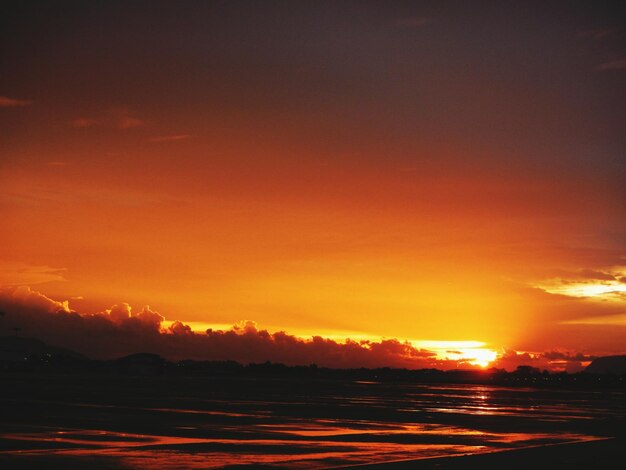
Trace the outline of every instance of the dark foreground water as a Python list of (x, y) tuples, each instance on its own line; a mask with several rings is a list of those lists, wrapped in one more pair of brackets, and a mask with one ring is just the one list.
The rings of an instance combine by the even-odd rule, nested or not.
[(10, 375), (1, 377), (0, 465), (9, 468), (131, 468), (180, 469), (217, 468), (230, 465), (261, 464), (291, 468), (327, 468), (357, 464), (487, 452), (498, 450), (586, 440), (623, 434), (626, 422), (626, 393), (622, 391), (576, 391), (465, 385), (433, 385), (279, 379), (136, 377), (103, 377)]

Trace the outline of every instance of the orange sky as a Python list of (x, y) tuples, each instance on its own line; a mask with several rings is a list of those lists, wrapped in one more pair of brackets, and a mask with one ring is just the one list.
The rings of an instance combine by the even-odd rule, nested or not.
[[(273, 15), (252, 8), (237, 16), (227, 7), (176, 7), (178, 16), (127, 10), (117, 5), (99, 12), (82, 7), (65, 19), (59, 12), (15, 11), (6, 38), (16, 47), (3, 50), (0, 110), (2, 136), (0, 170), (0, 285), (28, 285), (82, 312), (100, 312), (118, 302), (152, 306), (169, 320), (223, 325), (249, 318), (263, 327), (303, 335), (316, 334), (447, 341), (480, 341), (497, 350), (547, 351), (559, 350), (598, 354), (626, 352), (626, 245), (623, 84), (623, 29), (606, 11), (588, 15), (554, 7), (547, 12), (486, 10), (466, 15), (429, 4), (412, 6), (364, 2), (369, 8), (323, 6), (277, 7)], [(48, 14), (64, 28), (38, 30), (39, 51), (21, 40)]]

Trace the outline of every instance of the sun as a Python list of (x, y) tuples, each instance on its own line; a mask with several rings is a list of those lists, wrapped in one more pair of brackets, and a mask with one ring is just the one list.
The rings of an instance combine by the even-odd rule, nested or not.
[(475, 349), (469, 349), (465, 351), (462, 351), (462, 359), (468, 360), (470, 364), (479, 366), (485, 369), (489, 364), (495, 360), (497, 356), (497, 352), (489, 349), (483, 348), (477, 348)]
[(488, 367), (497, 357), (498, 353), (491, 349), (485, 347), (486, 343), (479, 341), (416, 341), (416, 346), (434, 351), (437, 355), (438, 359), (462, 362), (483, 368)]

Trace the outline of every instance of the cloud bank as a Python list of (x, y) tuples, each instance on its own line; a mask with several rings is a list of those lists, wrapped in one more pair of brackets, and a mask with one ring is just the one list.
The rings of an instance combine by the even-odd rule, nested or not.
[(433, 352), (415, 348), (409, 343), (393, 339), (377, 341), (347, 341), (342, 343), (316, 336), (309, 339), (304, 339), (282, 332), (271, 333), (258, 327), (254, 321), (242, 321), (226, 331), (210, 329), (203, 333), (193, 332), (189, 326), (177, 320), (168, 327), (164, 327), (164, 317), (147, 306), (136, 314), (128, 303), (119, 303), (98, 314), (81, 314), (71, 310), (67, 301), (58, 302), (26, 286), (0, 290), (0, 309), (5, 313), (0, 320), (0, 335), (15, 334), (14, 328), (19, 328), (20, 335), (38, 338), (52, 345), (62, 345), (93, 358), (113, 358), (137, 352), (153, 352), (172, 360), (188, 359), (205, 360), (235, 360), (243, 363), (271, 361), (293, 365), (314, 363), (321, 366), (338, 367), (380, 367), (385, 366), (415, 368), (437, 367), (442, 368), (457, 367), (457, 362), (437, 360)]
[[(40, 339), (51, 345), (68, 348), (95, 359), (108, 359), (139, 352), (152, 352), (171, 360), (191, 359), (200, 360), (233, 360), (244, 363), (271, 361), (292, 365), (316, 364), (320, 366), (337, 368), (380, 367), (392, 367), (416, 369), (427, 368), (449, 369), (458, 368), (477, 368), (464, 360), (439, 359), (434, 351), (417, 348), (410, 343), (396, 339), (368, 340), (357, 341), (348, 339), (342, 342), (318, 336), (305, 339), (280, 331), (272, 333), (258, 327), (254, 321), (247, 320), (238, 323), (228, 330), (209, 330), (199, 333), (177, 320), (167, 326), (163, 316), (147, 306), (135, 313), (128, 303), (122, 302), (96, 314), (83, 314), (73, 311), (67, 301), (56, 301), (26, 286), (0, 288), (0, 336), (17, 334)], [(492, 365), (513, 371), (518, 365), (531, 365), (547, 369), (556, 362), (562, 365), (562, 369), (581, 368), (581, 364), (592, 359), (588, 356), (554, 352), (537, 355), (507, 351)]]

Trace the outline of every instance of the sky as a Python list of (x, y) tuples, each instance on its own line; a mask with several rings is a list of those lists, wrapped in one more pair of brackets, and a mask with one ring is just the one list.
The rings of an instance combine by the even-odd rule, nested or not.
[[(238, 337), (260, 333), (283, 332), (305, 350), (316, 335), (342, 348), (349, 337), (366, 350), (390, 340), (414, 349), (397, 353), (391, 363), (407, 365), (403, 358), (437, 350), (438, 360), (479, 357), (482, 366), (495, 358), (567, 358), (626, 353), (626, 5), (622, 2), (540, 2), (360, 1), (352, 2), (132, 1), (54, 2), (8, 1), (0, 7), (0, 287), (3, 332), (17, 327), (44, 336), (72, 316), (103, 319), (117, 327), (149, 310), (160, 317), (148, 323), (161, 339), (191, 330), (201, 337), (208, 328)], [(50, 338), (89, 351), (83, 336), (104, 334), (90, 326), (74, 341), (66, 335)], [(243, 343), (231, 355), (245, 359)]]

